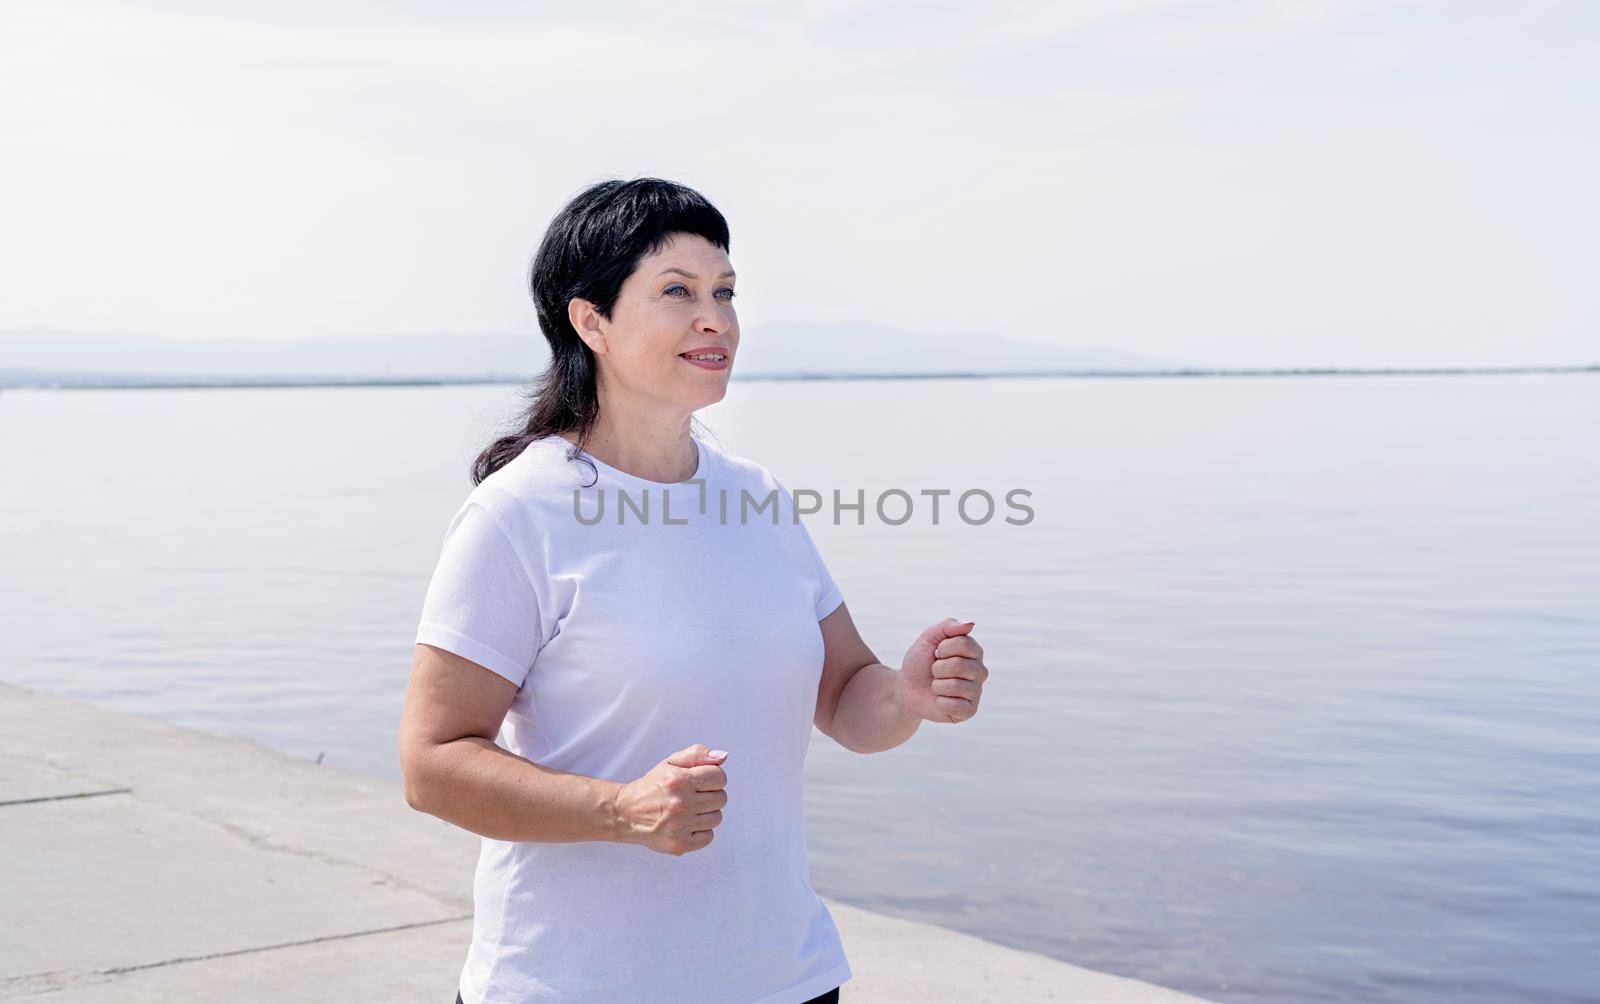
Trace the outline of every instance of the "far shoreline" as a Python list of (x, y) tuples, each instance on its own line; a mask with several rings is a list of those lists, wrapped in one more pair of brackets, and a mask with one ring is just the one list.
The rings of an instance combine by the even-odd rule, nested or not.
[[(762, 382), (874, 380), (1021, 379), (1026, 378), (1076, 379), (1198, 379), (1244, 377), (1331, 377), (1520, 375), (1561, 373), (1600, 374), (1600, 364), (1569, 366), (1411, 367), (1191, 368), (1147, 370), (1033, 370), (970, 372), (817, 373), (760, 373), (730, 376), (730, 381)], [(371, 377), (340, 378), (336, 377), (189, 378), (57, 373), (24, 382), (0, 384), (0, 391), (13, 390), (260, 389), (332, 387), (402, 387), (496, 385), (524, 385), (534, 381), (536, 373), (523, 376), (492, 374), (481, 376), (375, 378)]]

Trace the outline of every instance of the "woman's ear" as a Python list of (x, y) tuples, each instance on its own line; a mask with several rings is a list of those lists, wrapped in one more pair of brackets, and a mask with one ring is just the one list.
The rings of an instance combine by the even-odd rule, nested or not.
[(605, 334), (601, 327), (603, 319), (592, 303), (584, 299), (575, 297), (569, 300), (568, 307), (569, 322), (582, 340), (596, 355), (605, 355), (607, 350)]

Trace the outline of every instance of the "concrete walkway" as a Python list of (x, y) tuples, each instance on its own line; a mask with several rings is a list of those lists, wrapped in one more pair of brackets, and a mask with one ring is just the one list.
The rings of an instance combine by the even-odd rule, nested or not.
[[(318, 765), (243, 739), (220, 737), (0, 683), (0, 995), (0, 999), (85, 1002), (222, 1001), (238, 1002), (359, 1001), (449, 1004), (470, 936), (471, 882), (478, 846), (477, 835), (407, 807), (398, 783)], [(841, 993), (852, 1004), (943, 1002), (1194, 1002), (1198, 998), (1019, 951), (934, 926), (883, 916), (828, 900), (856, 974)]]

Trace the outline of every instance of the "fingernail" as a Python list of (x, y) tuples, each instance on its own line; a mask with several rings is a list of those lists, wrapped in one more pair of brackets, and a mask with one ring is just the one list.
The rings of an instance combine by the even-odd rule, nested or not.
[(709, 757), (714, 758), (721, 758), (727, 756), (727, 751), (718, 749), (720, 750), (711, 750), (708, 754)]

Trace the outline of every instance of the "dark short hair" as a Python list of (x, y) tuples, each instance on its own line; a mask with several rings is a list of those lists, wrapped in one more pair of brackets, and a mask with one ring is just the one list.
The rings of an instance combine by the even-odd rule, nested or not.
[(574, 329), (568, 317), (568, 305), (573, 298), (587, 299), (608, 320), (624, 283), (642, 259), (662, 249), (676, 234), (697, 234), (726, 251), (730, 242), (726, 219), (702, 194), (684, 185), (655, 177), (601, 181), (580, 191), (551, 219), (530, 267), (529, 284), (539, 324), (551, 352), (548, 366), (524, 392), (530, 403), (515, 432), (498, 437), (479, 454), (472, 465), (472, 483), (477, 484), (521, 453), (529, 443), (549, 435), (576, 430), (578, 443), (568, 455), (575, 459), (598, 418), (595, 356)]

